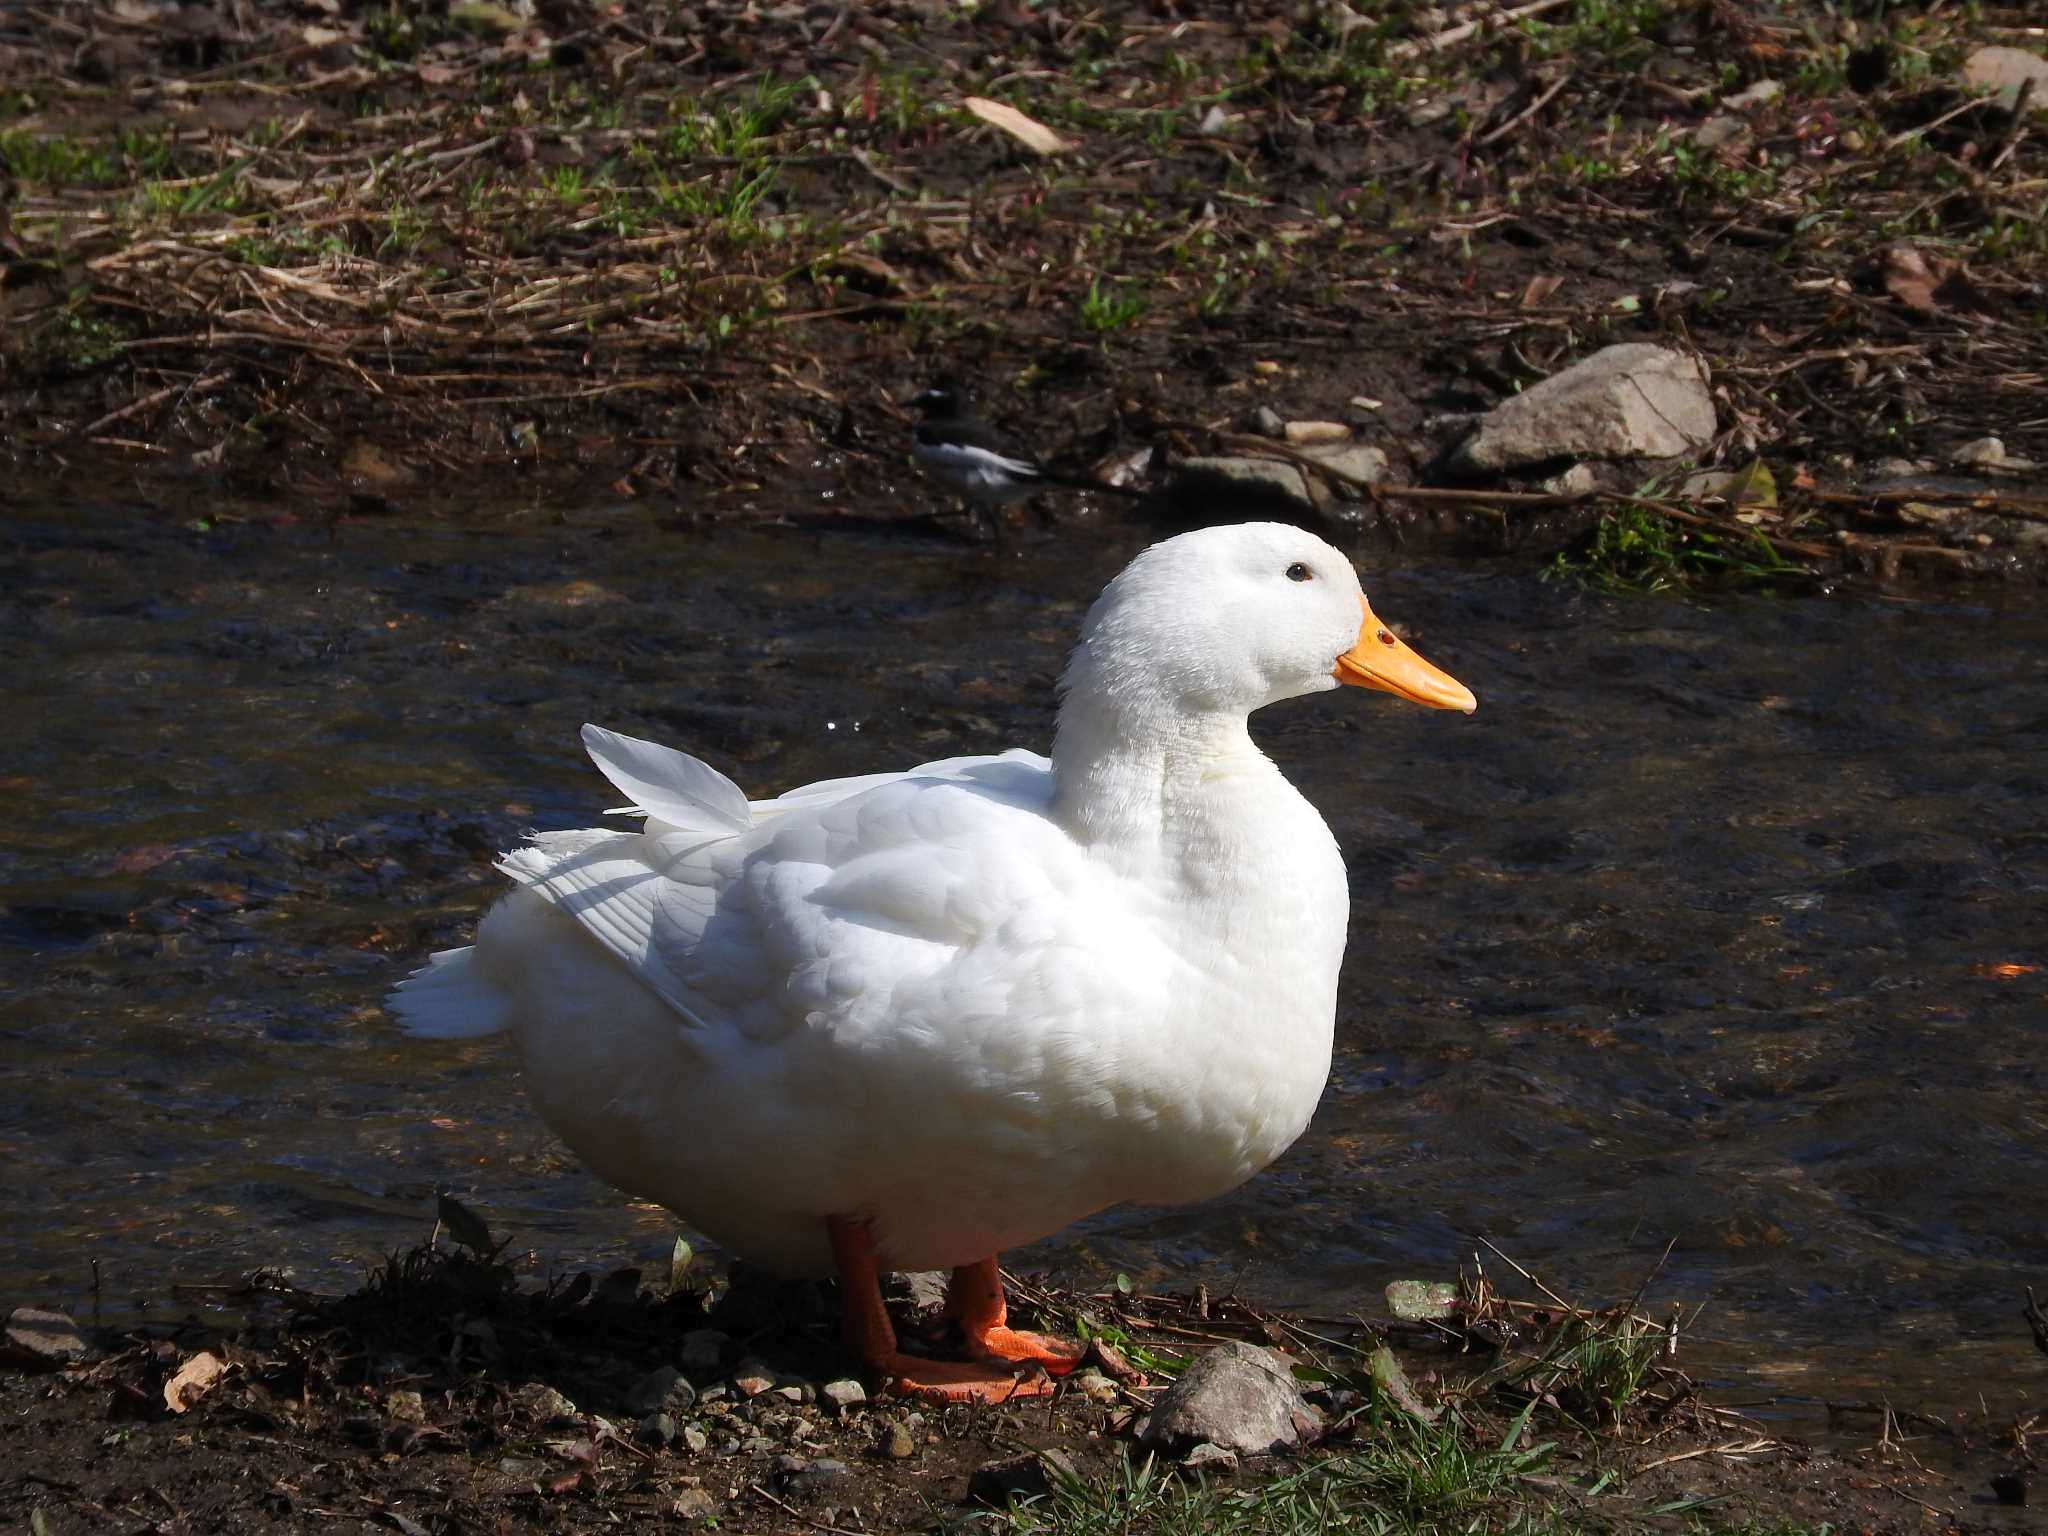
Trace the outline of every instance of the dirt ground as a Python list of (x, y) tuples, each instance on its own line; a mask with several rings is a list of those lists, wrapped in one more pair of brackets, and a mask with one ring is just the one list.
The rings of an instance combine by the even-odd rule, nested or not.
[[(55, 490), (346, 517), (403, 501), (486, 517), (549, 500), (629, 499), (681, 519), (875, 520), (985, 535), (908, 469), (903, 395), (942, 368), (975, 381), (986, 413), (1056, 461), (1158, 487), (1164, 472), (1138, 456), (1240, 446), (1257, 413), (1343, 422), (1389, 455), (1388, 486), (1362, 499), (1340, 483), (1314, 515), (1338, 528), (1475, 551), (1567, 549), (1602, 517), (1635, 516), (1596, 552), (1622, 580), (1679, 574), (2031, 575), (2048, 517), (2048, 464), (2048, 128), (2032, 108), (1964, 86), (1981, 49), (2042, 50), (2029, 9), (1535, 0), (1505, 18), (1483, 7), (1114, 4), (1090, 9), (555, 1), (378, 7), (347, 0), (54, 0), (0, 18), (0, 429), (13, 470)], [(1566, 502), (1452, 480), (1441, 455), (1471, 415), (1611, 341), (1692, 347), (1711, 365), (1722, 433), (1706, 458), (1752, 476), (1704, 498), (1638, 467)], [(1062, 495), (1017, 518), (1218, 516), (1173, 496), (1134, 504)], [(1022, 112), (1051, 154), (967, 108), (972, 97)]]
[[(832, 1401), (852, 1366), (834, 1346), (830, 1289), (738, 1277), (730, 1288), (660, 1295), (634, 1271), (534, 1285), (460, 1253), (413, 1250), (346, 1298), (315, 1298), (266, 1276), (186, 1302), (184, 1320), (91, 1335), (92, 1351), (64, 1368), (0, 1372), (0, 1518), (12, 1530), (153, 1532), (384, 1529), (423, 1531), (637, 1528), (870, 1532), (941, 1529), (1038, 1497), (1061, 1476), (1113, 1486), (1139, 1416), (1164, 1383), (1111, 1385), (1098, 1375), (1050, 1400), (996, 1408)], [(1487, 1500), (1429, 1508), (1429, 1494), (1389, 1481), (1379, 1497), (1415, 1530), (1518, 1529), (1953, 1531), (2024, 1529), (2028, 1442), (2045, 1431), (2028, 1423), (1946, 1424), (1903, 1412), (1844, 1423), (1844, 1449), (1802, 1447), (1698, 1398), (1677, 1373), (1656, 1373), (1617, 1425), (1584, 1428), (1585, 1404), (1553, 1384), (1534, 1423), (1553, 1448)], [(1078, 1311), (1141, 1360), (1144, 1347), (1248, 1337), (1328, 1368), (1310, 1395), (1327, 1427), (1315, 1448), (1201, 1468), (1211, 1488), (1249, 1488), (1317, 1466), (1339, 1466), (1400, 1431), (1389, 1394), (1368, 1384), (1357, 1352), (1371, 1336), (1394, 1337), (1424, 1397), (1516, 1353), (1497, 1318), (1450, 1333), (1379, 1320), (1286, 1319), (1205, 1297), (1055, 1297), (1012, 1282), (1052, 1320), (1070, 1325)], [(1512, 1375), (1460, 1398), (1464, 1437), (1477, 1447), (1497, 1446), (1516, 1411)], [(895, 1305), (912, 1341), (944, 1348), (938, 1313), (901, 1296)], [(657, 1427), (641, 1384), (652, 1368), (688, 1361)], [(1542, 1315), (1521, 1311), (1522, 1329), (1541, 1331)]]

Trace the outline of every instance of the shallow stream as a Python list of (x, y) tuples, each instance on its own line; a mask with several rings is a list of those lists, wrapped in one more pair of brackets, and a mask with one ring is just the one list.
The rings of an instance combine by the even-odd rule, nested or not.
[[(2040, 1402), (2044, 1373), (2019, 1317), (2027, 1281), (2048, 1292), (2048, 1009), (2048, 622), (2023, 595), (1693, 602), (1596, 596), (1518, 568), (1365, 559), (1374, 606), (1482, 700), (1471, 720), (1346, 691), (1268, 710), (1257, 734), (1330, 820), (1351, 862), (1355, 911), (1332, 1085), (1311, 1134), (1267, 1177), (1203, 1208), (1114, 1212), (1010, 1258), (1079, 1283), (1207, 1284), (1317, 1311), (1374, 1310), (1389, 1279), (1451, 1277), (1485, 1237), (1558, 1288), (1596, 1301), (1624, 1297), (1673, 1244), (1648, 1300), (1705, 1306), (1682, 1361), (1738, 1396), (1875, 1397), (1927, 1407)], [(1109, 532), (999, 550), (854, 534), (664, 530), (631, 506), (478, 525), (238, 522), (51, 501), (15, 509), (0, 527), (0, 777), (10, 814), (0, 884), (0, 1298), (89, 1309), (94, 1259), (111, 1313), (262, 1264), (329, 1288), (426, 1232), (437, 1187), (473, 1202), (543, 1270), (666, 1260), (674, 1225), (585, 1175), (528, 1111), (501, 1043), (408, 1044), (376, 1008), (409, 959), (452, 941), (500, 885), (487, 860), (523, 828), (585, 825), (615, 799), (578, 750), (586, 718), (687, 748), (756, 790), (1050, 738), (1052, 679), (1086, 602), (1142, 538)]]

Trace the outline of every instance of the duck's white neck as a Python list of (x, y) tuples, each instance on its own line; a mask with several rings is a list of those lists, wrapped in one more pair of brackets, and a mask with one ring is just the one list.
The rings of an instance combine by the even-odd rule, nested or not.
[(1133, 711), (1129, 704), (1070, 694), (1061, 711), (1052, 756), (1055, 787), (1051, 813), (1076, 841), (1099, 852), (1126, 873), (1179, 873), (1189, 864), (1210, 865), (1249, 833), (1256, 835), (1258, 818), (1249, 803), (1278, 791), (1292, 800), (1291, 790), (1249, 735), (1246, 715), (1233, 711), (1190, 713)]

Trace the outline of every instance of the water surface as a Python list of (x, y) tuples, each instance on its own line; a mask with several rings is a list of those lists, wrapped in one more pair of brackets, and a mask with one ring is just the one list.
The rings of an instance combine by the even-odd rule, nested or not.
[[(2021, 600), (1683, 601), (1597, 597), (1512, 569), (1379, 560), (1367, 569), (1376, 608), (1481, 697), (1471, 720), (1345, 691), (1266, 711), (1257, 734), (1329, 818), (1350, 860), (1355, 908), (1332, 1084), (1312, 1132), (1274, 1171), (1227, 1199), (1184, 1211), (1115, 1211), (1012, 1258), (1075, 1280), (1231, 1286), (1269, 1302), (1372, 1311), (1388, 1279), (1449, 1276), (1488, 1238), (1561, 1288), (1612, 1300), (1675, 1244), (1650, 1296), (1704, 1307), (1689, 1362), (1728, 1389), (1959, 1405), (2038, 1397), (2041, 1369), (2018, 1316), (2026, 1281), (2048, 1288), (2048, 1033), (2043, 1008), (2048, 622)], [(437, 1187), (476, 1203), (545, 1271), (657, 1259), (675, 1228), (584, 1174), (528, 1112), (502, 1043), (408, 1044), (376, 1007), (409, 958), (453, 941), (501, 885), (488, 860), (527, 827), (583, 826), (616, 798), (581, 758), (576, 729), (588, 718), (697, 752), (756, 790), (1050, 738), (1052, 681), (1086, 602), (1139, 541), (1116, 533), (994, 551), (854, 534), (669, 531), (635, 508), (590, 507), (541, 525), (235, 523), (45, 503), (11, 513), (0, 550), (0, 707), (14, 724), (0, 768), (14, 827), (0, 858), (0, 1297), (85, 1307), (95, 1258), (113, 1312), (263, 1263), (335, 1288), (424, 1231)]]

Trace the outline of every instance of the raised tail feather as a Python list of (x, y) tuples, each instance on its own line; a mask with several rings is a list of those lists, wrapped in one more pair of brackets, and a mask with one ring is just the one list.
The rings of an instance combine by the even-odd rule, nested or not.
[(410, 1037), (430, 1039), (464, 1039), (499, 1033), (507, 1027), (506, 1000), (498, 992), (482, 983), (475, 973), (472, 946), (434, 953), (426, 966), (412, 973), (386, 997), (386, 1006)]

